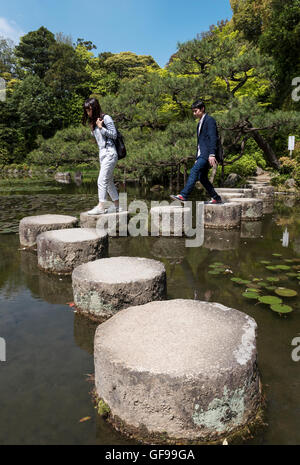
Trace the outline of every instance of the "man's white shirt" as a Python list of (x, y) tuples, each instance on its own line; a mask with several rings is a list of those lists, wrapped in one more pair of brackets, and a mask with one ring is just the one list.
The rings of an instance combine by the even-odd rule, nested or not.
[[(198, 132), (198, 139), (200, 134), (200, 133), (204, 118), (205, 118), (206, 114), (207, 113), (204, 113), (199, 123)], [(198, 142), (198, 149), (197, 158), (199, 157), (201, 153), (200, 150), (200, 145)]]

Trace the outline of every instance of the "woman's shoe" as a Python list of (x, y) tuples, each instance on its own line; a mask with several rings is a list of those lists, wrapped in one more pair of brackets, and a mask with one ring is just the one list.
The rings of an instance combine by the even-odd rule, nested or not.
[(88, 211), (88, 215), (98, 215), (107, 213), (107, 209), (103, 209), (101, 208), (97, 205), (98, 206), (95, 206), (92, 210)]

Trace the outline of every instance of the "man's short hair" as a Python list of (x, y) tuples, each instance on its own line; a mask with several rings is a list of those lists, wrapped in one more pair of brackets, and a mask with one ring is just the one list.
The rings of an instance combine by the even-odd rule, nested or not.
[(191, 108), (193, 109), (197, 108), (201, 110), (203, 107), (205, 110), (205, 105), (203, 101), (199, 99), (197, 100), (193, 103)]

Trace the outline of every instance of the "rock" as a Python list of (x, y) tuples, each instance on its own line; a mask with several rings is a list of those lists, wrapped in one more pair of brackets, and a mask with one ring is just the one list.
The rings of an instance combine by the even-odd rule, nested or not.
[(290, 178), (286, 180), (284, 185), (289, 189), (294, 189), (296, 187), (296, 183), (294, 179), (292, 178)]
[(234, 173), (230, 173), (224, 183), (224, 186), (227, 187), (233, 187), (237, 185), (238, 183), (242, 178), (238, 174)]
[(56, 181), (61, 183), (65, 183), (69, 184), (71, 181), (71, 176), (70, 172), (56, 172), (54, 177)]
[(20, 244), (25, 247), (32, 247), (36, 245), (36, 239), (39, 234), (46, 231), (61, 229), (72, 228), (76, 227), (78, 224), (78, 219), (72, 216), (64, 215), (47, 214), (45, 215), (41, 215), (25, 217), (20, 221), (19, 226), (19, 234)]
[(118, 430), (151, 444), (201, 442), (227, 438), (233, 433), (243, 429), (253, 421), (261, 405), (256, 345), (256, 323), (251, 317), (237, 310), (215, 303), (179, 299), (150, 303), (125, 309), (97, 328), (94, 343), (95, 381), (97, 395), (106, 405), (110, 421)]
[(72, 276), (72, 281), (74, 300), (77, 309), (88, 316), (102, 320), (110, 317), (120, 310), (132, 305), (140, 305), (153, 300), (160, 300), (166, 297), (166, 273), (164, 265), (158, 261), (144, 258), (134, 257), (113, 257), (84, 264), (74, 269)]
[(256, 171), (256, 175), (259, 176), (264, 175), (265, 173), (265, 172), (261, 167), (257, 166)]
[(154, 185), (154, 186), (150, 188), (150, 191), (154, 192), (157, 191), (163, 191), (164, 189), (164, 187), (160, 185)]
[(108, 235), (104, 232), (99, 232), (94, 229), (79, 228), (67, 229), (50, 231), (40, 234), (37, 238), (37, 246), (38, 264), (40, 268), (51, 273), (70, 274), (74, 268), (82, 264), (101, 258), (107, 257), (108, 253)]

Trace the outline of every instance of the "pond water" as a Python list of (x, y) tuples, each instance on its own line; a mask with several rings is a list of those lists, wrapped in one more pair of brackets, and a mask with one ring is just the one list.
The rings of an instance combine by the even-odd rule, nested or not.
[[(90, 393), (94, 384), (88, 380), (93, 373), (93, 337), (97, 325), (75, 313), (68, 304), (73, 300), (71, 278), (51, 276), (38, 270), (36, 254), (20, 249), (17, 231), (20, 219), (26, 216), (48, 213), (63, 213), (76, 215), (96, 205), (96, 181), (84, 182), (80, 187), (74, 184), (64, 185), (53, 182), (18, 181), (14, 182), (0, 181), (0, 336), (6, 340), (6, 362), (0, 362), (0, 444), (135, 444), (114, 431), (106, 422), (97, 416)], [(241, 231), (217, 232), (206, 230), (203, 246), (196, 248), (186, 248), (184, 238), (150, 237), (110, 238), (110, 256), (124, 255), (147, 257), (162, 261), (167, 269), (168, 299), (184, 298), (218, 302), (245, 312), (255, 319), (258, 325), (257, 339), (259, 368), (267, 402), (266, 418), (268, 425), (264, 432), (251, 440), (250, 444), (300, 444), (300, 362), (292, 360), (292, 340), (300, 334), (300, 308), (299, 297), (282, 297), (283, 302), (293, 307), (293, 312), (282, 316), (254, 300), (242, 297), (247, 285), (232, 282), (232, 276), (252, 281), (251, 288), (260, 280), (260, 295), (276, 295), (274, 290), (266, 287), (284, 287), (299, 292), (300, 258), (300, 200), (284, 198), (276, 201), (273, 213), (265, 216), (262, 222), (255, 223), (250, 230), (245, 225)], [(127, 186), (128, 199), (168, 199), (169, 192), (153, 193), (146, 189)], [(215, 263), (222, 263), (226, 273), (211, 274), (216, 268)], [(267, 270), (268, 265), (285, 265), (288, 269)], [(80, 422), (83, 417), (91, 417), (88, 421)], [(266, 265), (260, 261), (271, 261)]]

